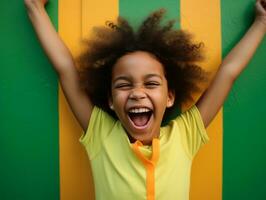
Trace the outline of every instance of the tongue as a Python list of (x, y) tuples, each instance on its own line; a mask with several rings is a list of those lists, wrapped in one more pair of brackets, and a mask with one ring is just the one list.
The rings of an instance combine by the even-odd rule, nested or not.
[(143, 113), (139, 114), (131, 114), (130, 117), (133, 122), (136, 126), (142, 126), (146, 125), (149, 119), (150, 115), (147, 113)]

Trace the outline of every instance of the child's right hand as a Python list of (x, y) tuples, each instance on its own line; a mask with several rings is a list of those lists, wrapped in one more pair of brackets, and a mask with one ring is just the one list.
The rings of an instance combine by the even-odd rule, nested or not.
[(24, 0), (24, 3), (27, 9), (30, 9), (34, 6), (40, 7), (44, 7), (48, 2), (48, 0)]
[(257, 0), (256, 3), (256, 20), (262, 22), (264, 24), (265, 30), (266, 32), (266, 0)]

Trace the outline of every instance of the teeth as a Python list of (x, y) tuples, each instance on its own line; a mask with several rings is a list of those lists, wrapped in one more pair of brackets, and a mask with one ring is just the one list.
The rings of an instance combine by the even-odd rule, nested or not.
[(151, 111), (147, 108), (133, 108), (128, 111), (131, 113), (141, 113), (147, 112)]

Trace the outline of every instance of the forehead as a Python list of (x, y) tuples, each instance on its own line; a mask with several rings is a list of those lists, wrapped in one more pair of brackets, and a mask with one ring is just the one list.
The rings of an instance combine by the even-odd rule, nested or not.
[(113, 79), (120, 75), (135, 77), (144, 76), (148, 74), (157, 74), (161, 76), (164, 76), (164, 69), (162, 64), (151, 54), (147, 52), (141, 51), (137, 51), (125, 55), (118, 59), (114, 66), (112, 74)]

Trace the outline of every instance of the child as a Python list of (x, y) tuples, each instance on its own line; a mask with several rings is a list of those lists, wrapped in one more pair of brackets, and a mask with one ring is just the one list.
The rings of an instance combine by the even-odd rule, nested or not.
[(172, 30), (172, 22), (162, 27), (158, 25), (164, 12), (160, 11), (154, 13), (144, 21), (137, 33), (135, 35), (125, 20), (119, 19), (118, 24), (108, 23), (110, 29), (102, 28), (97, 31), (97, 38), (90, 43), (90, 51), (83, 53), (78, 61), (79, 74), (72, 57), (52, 26), (44, 8), (46, 0), (24, 0), (30, 18), (41, 43), (58, 74), (65, 95), (73, 112), (86, 134), (82, 136), (81, 141), (88, 153), (92, 168), (97, 199), (189, 199), (189, 188), (190, 172), (192, 161), (200, 146), (209, 140), (205, 129), (211, 121), (222, 105), (234, 81), (245, 67), (263, 38), (266, 31), (266, 0), (260, 0), (256, 1), (256, 18), (247, 33), (223, 61), (216, 76), (208, 88), (197, 102), (188, 110), (173, 119), (168, 125), (161, 127), (162, 122), (167, 115), (191, 97), (191, 92), (198, 90), (198, 83), (206, 79), (206, 73), (195, 62), (202, 60), (201, 51), (201, 45), (192, 43), (188, 34), (182, 31)]

